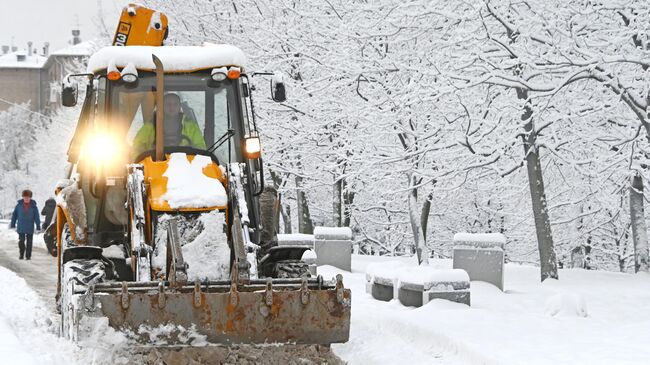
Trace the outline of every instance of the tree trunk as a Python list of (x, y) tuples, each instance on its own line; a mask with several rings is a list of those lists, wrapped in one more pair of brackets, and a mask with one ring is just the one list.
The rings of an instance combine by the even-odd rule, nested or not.
[(342, 226), (346, 227), (350, 227), (351, 221), (351, 207), (354, 201), (355, 193), (347, 188), (347, 184), (345, 184), (343, 191), (343, 219)]
[(283, 233), (287, 234), (291, 234), (292, 232), (292, 228), (291, 209), (289, 204), (283, 204), (281, 199), (280, 211), (282, 218), (284, 229)]
[(640, 174), (636, 173), (632, 178), (630, 192), (630, 213), (633, 237), (635, 266), (635, 272), (649, 272), (649, 263), (648, 240), (644, 212), (643, 181)]
[(261, 228), (260, 243), (262, 256), (267, 253), (273, 246), (277, 245), (277, 235), (279, 202), (277, 191), (273, 186), (266, 185), (259, 198)]
[[(424, 264), (428, 264), (428, 260), (429, 254), (426, 246), (426, 242), (421, 222), (421, 216), (418, 216), (419, 211), (417, 201), (417, 188), (414, 187), (410, 189), (408, 200), (410, 221), (413, 232), (413, 234), (418, 262), (420, 265)], [(415, 185), (411, 175), (409, 179), (411, 186)]]
[(333, 187), (333, 224), (337, 227), (341, 227), (343, 223), (343, 177), (334, 182)]
[[(548, 278), (559, 279), (558, 272), (556, 255), (553, 240), (545, 193), (543, 177), (539, 153), (536, 143), (536, 132), (534, 126), (532, 115), (533, 114), (531, 106), (527, 103), (521, 118), (525, 122), (524, 127), (526, 134), (524, 137), (524, 147), (530, 191), (540, 259), (541, 282)], [(518, 89), (517, 92), (519, 98), (523, 100), (527, 100), (528, 96), (525, 90)]]
[(298, 227), (299, 233), (313, 234), (313, 223), (311, 219), (307, 198), (305, 193), (302, 187), (302, 177), (296, 175), (295, 179), (297, 195), (297, 203), (298, 223)]
[(430, 212), (431, 202), (433, 195), (433, 193), (430, 193), (427, 197), (427, 198), (423, 203), (421, 214), (421, 225), (423, 233), (423, 237), (426, 244), (427, 238), (427, 232), (429, 216)]
[[(290, 205), (284, 203), (283, 195), (279, 195), (279, 213), (282, 217), (283, 224), (284, 228), (283, 233), (288, 234), (292, 233), (292, 227), (291, 212)], [(283, 179), (274, 171), (270, 169), (269, 173), (273, 181), (274, 186), (277, 191), (280, 191), (280, 187), (284, 185)], [(279, 226), (277, 230), (279, 233)], [(279, 224), (279, 218), (278, 220), (278, 226)]]

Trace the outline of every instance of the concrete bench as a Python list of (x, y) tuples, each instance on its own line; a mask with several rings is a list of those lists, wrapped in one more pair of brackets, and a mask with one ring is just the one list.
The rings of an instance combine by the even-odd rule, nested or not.
[(314, 232), (314, 247), (317, 257), (317, 261), (318, 265), (330, 265), (347, 271), (351, 271), (352, 239), (352, 230), (348, 227), (315, 227)]
[(401, 271), (399, 277), (399, 284), (398, 297), (401, 303), (406, 306), (420, 307), (435, 299), (443, 299), (463, 304), (470, 305), (470, 286), (469, 277), (465, 271), (460, 269), (434, 269), (430, 267), (419, 266)]
[(370, 264), (366, 269), (366, 290), (375, 300), (388, 301), (398, 298), (403, 305), (419, 307), (434, 299), (444, 299), (470, 305), (470, 286), (469, 277), (464, 270), (446, 269), (438, 269), (428, 266), (409, 266), (401, 262), (390, 261)]
[(477, 234), (463, 233), (459, 233), (454, 236), (453, 263), (453, 269), (464, 269), (469, 276), (470, 280), (482, 281), (490, 283), (496, 286), (503, 291), (504, 289), (504, 258), (505, 236), (498, 233)]
[(352, 240), (352, 233), (350, 227), (315, 227), (313, 235), (307, 234), (278, 234), (278, 245), (305, 245), (313, 248), (316, 253), (316, 263), (318, 266), (325, 265), (330, 265), (347, 271), (351, 271)]
[(404, 267), (404, 263), (393, 261), (388, 262), (374, 263), (368, 265), (366, 269), (366, 292), (370, 294), (375, 299), (383, 301), (389, 301), (397, 297), (397, 293), (395, 293), (395, 289), (397, 286), (397, 276), (400, 269)]

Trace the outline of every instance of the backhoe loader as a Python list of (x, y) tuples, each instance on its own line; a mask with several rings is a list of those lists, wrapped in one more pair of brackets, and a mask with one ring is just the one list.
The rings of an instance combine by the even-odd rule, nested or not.
[[(80, 117), (68, 151), (69, 175), (57, 185), (56, 233), (58, 268), (57, 300), (61, 316), (61, 335), (76, 341), (88, 330), (88, 320), (107, 318), (109, 325), (145, 344), (151, 341), (152, 333), (165, 332), (169, 343), (187, 344), (188, 330), (214, 344), (269, 343), (326, 344), (348, 341), (351, 292), (343, 286), (341, 275), (326, 281), (320, 276), (312, 277), (301, 257), (310, 247), (278, 245), (273, 228), (261, 226), (266, 213), (273, 211), (273, 199), (259, 199), (265, 192), (262, 152), (253, 109), (251, 77), (270, 77), (272, 100), (285, 101), (285, 86), (279, 74), (247, 72), (245, 54), (235, 46), (207, 44), (200, 46), (160, 46), (168, 29), (165, 16), (131, 4), (124, 10), (113, 46), (103, 48), (90, 57), (87, 73), (66, 76), (62, 90), (62, 104), (76, 106), (79, 86), (86, 87)], [(151, 38), (141, 34), (139, 46), (118, 34), (140, 15), (149, 20)], [(154, 20), (162, 22), (157, 29)]]

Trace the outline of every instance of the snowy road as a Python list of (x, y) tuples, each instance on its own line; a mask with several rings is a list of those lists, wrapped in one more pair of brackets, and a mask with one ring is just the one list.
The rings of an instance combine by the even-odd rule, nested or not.
[(56, 289), (56, 259), (48, 254), (42, 243), (42, 236), (35, 236), (32, 258), (30, 261), (22, 260), (18, 260), (18, 255), (17, 236), (14, 231), (2, 231), (0, 238), (0, 266), (8, 269), (14, 272), (24, 279), (31, 288), (37, 292), (43, 301), (54, 310), (55, 301), (54, 297)]

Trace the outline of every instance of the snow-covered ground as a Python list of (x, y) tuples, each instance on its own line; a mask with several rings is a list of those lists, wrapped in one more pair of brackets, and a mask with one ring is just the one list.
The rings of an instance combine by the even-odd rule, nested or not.
[[(650, 355), (650, 276), (579, 270), (560, 270), (561, 280), (539, 283), (538, 268), (508, 263), (505, 274), (506, 292), (501, 292), (492, 285), (480, 282), (471, 282), (472, 307), (436, 299), (420, 309), (404, 307), (396, 301), (388, 302), (375, 301), (365, 291), (365, 269), (372, 263), (411, 259), (359, 256), (353, 258), (353, 273), (348, 273), (326, 265), (318, 270), (326, 279), (342, 272), (345, 285), (352, 289), (352, 319), (350, 342), (331, 346), (335, 353), (351, 364), (644, 364)], [(57, 334), (58, 329), (52, 309), (23, 279), (7, 269), (0, 267), (0, 359), (11, 359), (11, 364), (97, 364), (120, 363), (120, 358), (111, 346), (99, 346), (91, 340), (81, 347), (60, 339)], [(434, 266), (451, 267), (451, 261), (434, 259)], [(0, 236), (7, 245), (12, 232), (3, 231)]]
[(59, 365), (116, 364), (123, 363), (124, 359), (112, 349), (112, 344), (98, 346), (96, 339), (89, 339), (88, 346), (81, 347), (58, 336), (58, 327), (51, 309), (35, 291), (26, 284), (25, 280), (6, 268), (0, 266), (0, 363), (15, 365)]
[[(327, 277), (340, 273), (344, 275), (344, 284), (352, 289), (352, 323), (350, 342), (333, 346), (335, 353), (351, 364), (466, 364), (645, 364), (650, 357), (650, 276), (573, 269), (560, 271), (560, 281), (549, 280), (540, 284), (538, 267), (506, 264), (504, 293), (488, 283), (471, 282), (471, 307), (437, 299), (419, 309), (404, 307), (398, 301), (386, 302), (375, 301), (365, 290), (365, 269), (369, 263), (396, 260), (392, 258), (353, 256), (353, 273), (346, 273), (331, 267), (319, 267), (319, 273)], [(434, 265), (451, 267), (451, 261), (437, 259)]]

